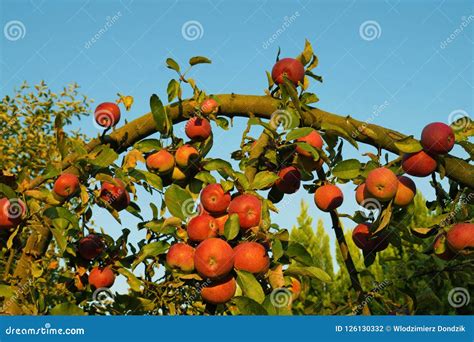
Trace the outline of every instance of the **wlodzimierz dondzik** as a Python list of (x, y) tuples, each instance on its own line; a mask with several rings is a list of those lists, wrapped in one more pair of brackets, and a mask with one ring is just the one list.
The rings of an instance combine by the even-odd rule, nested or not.
[(393, 327), (393, 331), (396, 332), (466, 332), (464, 325), (442, 326), (441, 325), (435, 326), (424, 326), (426, 325), (421, 326), (411, 325), (407, 326), (399, 325), (394, 325)]

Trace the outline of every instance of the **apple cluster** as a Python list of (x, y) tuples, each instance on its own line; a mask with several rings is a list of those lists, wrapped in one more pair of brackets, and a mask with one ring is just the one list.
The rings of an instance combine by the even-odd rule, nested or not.
[(236, 194), (232, 196), (229, 192), (225, 192), (220, 184), (214, 183), (206, 186), (200, 193), (200, 214), (190, 219), (187, 225), (187, 241), (174, 243), (168, 251), (166, 258), (168, 266), (181, 272), (197, 272), (202, 278), (207, 280), (201, 290), (201, 295), (204, 301), (213, 304), (221, 304), (227, 302), (234, 296), (237, 287), (233, 270), (243, 270), (257, 275), (265, 273), (268, 269), (270, 262), (266, 248), (262, 243), (255, 241), (232, 242), (224, 240), (225, 226), (231, 214), (236, 215), (242, 233), (259, 226), (262, 214), (262, 203), (259, 197), (252, 194)]
[(422, 132), (421, 139), (422, 150), (417, 152), (404, 154), (402, 162), (402, 168), (407, 174), (418, 177), (425, 177), (431, 174), (436, 170), (437, 166), (436, 156), (449, 153), (452, 149), (455, 143), (455, 136), (451, 127), (441, 122), (435, 122), (425, 126)]

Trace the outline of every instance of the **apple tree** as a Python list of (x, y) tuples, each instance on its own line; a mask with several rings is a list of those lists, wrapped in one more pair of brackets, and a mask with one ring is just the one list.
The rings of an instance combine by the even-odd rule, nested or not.
[[(197, 81), (187, 76), (190, 69), (211, 63), (206, 57), (191, 57), (185, 69), (170, 57), (165, 61), (174, 74), (167, 86), (168, 105), (154, 93), (150, 98), (150, 112), (120, 127), (121, 106), (130, 109), (134, 98), (120, 95), (118, 100), (100, 104), (94, 111), (95, 122), (105, 130), (94, 140), (67, 128), (72, 121), (87, 114), (90, 101), (78, 94), (77, 86), (66, 87), (60, 94), (53, 93), (42, 83), (30, 94), (25, 84), (13, 96), (2, 99), (0, 113), (2, 138), (0, 220), (2, 281), (0, 288), (4, 314), (286, 314), (312, 312), (293, 308), (303, 292), (319, 286), (324, 288), (334, 280), (314, 259), (304, 243), (291, 237), (287, 229), (271, 218), (288, 196), (298, 191), (305, 191), (314, 195), (315, 209), (329, 216), (349, 282), (347, 308), (361, 307), (355, 313), (371, 314), (370, 304), (365, 300), (371, 289), (364, 288), (341, 224), (341, 217), (354, 221), (351, 239), (363, 253), (365, 267), (372, 265), (380, 252), (391, 246), (398, 248), (425, 238), (433, 245), (427, 253), (452, 266), (472, 267), (472, 249), (474, 245), (474, 226), (472, 222), (474, 178), (472, 135), (474, 126), (467, 116), (450, 124), (431, 123), (420, 133), (421, 141), (390, 129), (324, 111), (315, 107), (318, 96), (308, 91), (310, 82), (322, 82), (322, 77), (315, 73), (319, 60), (308, 41), (297, 58), (279, 58), (267, 74), (268, 86), (264, 95), (208, 94), (200, 88)], [(416, 181), (410, 177), (430, 177), (437, 200), (425, 204), (433, 217), (429, 226), (409, 227), (404, 220), (416, 195)], [(239, 150), (231, 152), (229, 160), (207, 157), (215, 142), (211, 122), (219, 129), (227, 130), (235, 117), (247, 118)], [(94, 210), (103, 206), (118, 223), (123, 215), (134, 215), (141, 220), (137, 227), (125, 227), (117, 240), (94, 226)], [(344, 144), (373, 146), (375, 150), (356, 159), (344, 159)], [(153, 217), (143, 217), (137, 192), (140, 187), (156, 198), (150, 205)], [(128, 293), (112, 293), (110, 289), (118, 275), (126, 277), (129, 287)], [(338, 209), (343, 201), (356, 201), (361, 208), (354, 213), (339, 213)], [(340, 184), (354, 184), (354, 199), (344, 198)], [(448, 154), (456, 143), (469, 155), (464, 159)], [(131, 229), (145, 231), (145, 238), (137, 242), (130, 241)], [(174, 125), (185, 121), (185, 132), (177, 132)], [(186, 99), (181, 95), (187, 86), (193, 95)], [(255, 127), (259, 127), (260, 135), (252, 136)], [(312, 287), (302, 287), (309, 279)]]

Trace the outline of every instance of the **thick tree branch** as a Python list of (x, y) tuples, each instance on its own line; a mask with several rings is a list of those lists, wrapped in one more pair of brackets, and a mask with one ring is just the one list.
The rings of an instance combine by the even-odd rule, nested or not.
[[(387, 128), (357, 120), (350, 117), (337, 115), (315, 108), (309, 112), (305, 112), (303, 119), (302, 126), (308, 126), (320, 129), (323, 122), (339, 127), (347, 132), (353, 132), (352, 136), (357, 141), (398, 154), (401, 153), (394, 144), (395, 140), (391, 137), (405, 138), (406, 135)], [(242, 95), (232, 94), (214, 95), (220, 105), (219, 115), (230, 117), (248, 117), (250, 112), (257, 117), (268, 119), (278, 109), (279, 101), (269, 96)], [(147, 113), (141, 117), (132, 121), (111, 133), (107, 141), (119, 152), (123, 152), (135, 143), (157, 132), (155, 124), (151, 113)], [(459, 158), (449, 155), (444, 158), (447, 177), (473, 189), (474, 189), (474, 166)], [(167, 111), (173, 122), (177, 123), (187, 119), (194, 110), (193, 102), (187, 100), (167, 106)], [(102, 143), (100, 139), (94, 139), (86, 146), (89, 151)], [(73, 154), (64, 161), (63, 169), (68, 168), (77, 156)], [(34, 188), (44, 181), (39, 177), (30, 182), (28, 189)]]

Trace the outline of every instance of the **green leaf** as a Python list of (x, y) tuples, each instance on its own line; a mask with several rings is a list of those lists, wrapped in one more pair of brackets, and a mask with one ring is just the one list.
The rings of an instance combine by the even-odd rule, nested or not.
[(216, 183), (216, 179), (210, 174), (211, 173), (206, 171), (202, 171), (197, 174), (196, 174), (194, 178), (199, 180), (205, 183), (211, 184)]
[(274, 239), (272, 245), (272, 252), (273, 260), (276, 261), (283, 256), (284, 252), (282, 244), (280, 240), (278, 239)]
[(307, 267), (303, 267), (291, 266), (286, 270), (284, 271), (285, 275), (302, 276), (307, 276), (328, 283), (332, 281), (331, 277), (323, 270), (317, 267), (311, 266)]
[(303, 150), (309, 152), (312, 156), (314, 160), (319, 160), (320, 157), (319, 154), (318, 150), (309, 144), (304, 142), (298, 142), (295, 144)]
[(179, 97), (181, 88), (179, 83), (174, 79), (171, 79), (167, 86), (168, 102), (171, 102), (174, 98)]
[(167, 114), (162, 102), (156, 94), (153, 94), (150, 99), (150, 106), (154, 121), (155, 121), (156, 127), (159, 132), (163, 134), (167, 134), (168, 130), (168, 121)]
[(198, 64), (208, 63), (212, 63), (211, 60), (205, 57), (201, 56), (197, 56), (190, 58), (189, 63), (192, 66)]
[(265, 295), (261, 286), (252, 273), (244, 271), (237, 270), (237, 281), (245, 296), (250, 298), (260, 304), (265, 300)]
[(119, 263), (121, 267), (118, 268), (118, 272), (127, 278), (127, 282), (132, 290), (136, 292), (140, 292), (141, 290), (141, 282), (134, 274), (124, 267)]
[(61, 174), (61, 170), (56, 168), (51, 164), (48, 164), (43, 172), (41, 176), (45, 180), (56, 177), (57, 176), (60, 174)]
[(353, 179), (359, 176), (361, 172), (361, 170), (362, 164), (356, 159), (348, 159), (340, 162), (336, 164), (334, 168), (332, 170), (333, 175), (341, 179)]
[(257, 173), (252, 183), (251, 187), (254, 189), (259, 190), (269, 186), (273, 184), (279, 177), (278, 175), (270, 171), (260, 171), (262, 172)]
[(145, 245), (143, 246), (135, 260), (132, 265), (132, 269), (133, 269), (144, 260), (147, 258), (152, 258), (164, 253), (168, 250), (170, 245), (167, 242), (163, 241), (157, 241)]
[(304, 65), (308, 64), (310, 62), (313, 55), (313, 51), (311, 43), (306, 39), (305, 42), (305, 47), (303, 51), (296, 59), (298, 60)]
[(233, 240), (238, 234), (240, 230), (239, 215), (234, 213), (230, 215), (225, 224), (224, 229), (224, 234), (227, 240)]
[(5, 297), (3, 298), (7, 299), (11, 297), (14, 296), (15, 292), (12, 288), (12, 287), (8, 285), (0, 284), (0, 297)]
[(232, 175), (233, 173), (232, 167), (230, 163), (224, 160), (220, 159), (213, 159), (203, 165), (204, 169), (208, 171), (221, 171), (225, 173), (228, 176)]
[(141, 173), (146, 177), (146, 181), (151, 185), (157, 189), (160, 190), (164, 189), (163, 188), (163, 183), (161, 177), (153, 173), (146, 171), (140, 170)]
[(327, 122), (323, 122), (321, 125), (321, 129), (326, 131), (329, 132), (334, 132), (348, 141), (357, 149), (358, 149), (358, 143), (352, 137), (350, 132), (348, 132), (343, 128), (337, 125), (332, 124)]
[(322, 76), (317, 75), (312, 72), (308, 70), (304, 73), (308, 76), (314, 79), (319, 82), (323, 82), (323, 80)]
[(311, 133), (314, 129), (310, 127), (300, 127), (302, 128), (297, 128), (292, 130), (287, 134), (286, 139), (289, 140), (293, 140), (306, 136)]
[(191, 213), (190, 207), (194, 205), (194, 202), (191, 195), (185, 190), (176, 184), (172, 184), (165, 192), (165, 202), (167, 207), (169, 211), (172, 215), (182, 219), (184, 221)]
[(245, 190), (249, 189), (250, 185), (248, 179), (245, 174), (244, 174), (240, 172), (234, 172), (234, 176), (236, 180), (244, 190)]
[(176, 71), (176, 72), (180, 73), (180, 68), (178, 64), (175, 60), (171, 58), (167, 58), (166, 61), (167, 67), (171, 69)]
[(4, 184), (1, 184), (0, 182), (0, 193), (4, 194), (8, 199), (12, 199), (17, 198), (16, 192), (10, 187)]
[(49, 313), (52, 315), (71, 316), (73, 316), (86, 315), (84, 311), (76, 305), (72, 303), (66, 302), (59, 304), (52, 308)]
[(233, 298), (233, 301), (236, 305), (242, 315), (266, 315), (268, 314), (265, 308), (260, 304), (254, 300), (250, 299), (251, 298), (245, 297), (240, 296), (238, 297)]
[(228, 130), (229, 128), (229, 122), (226, 118), (222, 117), (217, 117), (215, 120), (215, 121), (217, 125), (225, 130)]
[(423, 148), (419, 141), (413, 138), (413, 136), (409, 136), (405, 138), (394, 142), (395, 146), (399, 149), (400, 152), (408, 153), (412, 153), (421, 151)]
[(286, 254), (291, 258), (306, 265), (311, 265), (313, 261), (311, 256), (304, 246), (298, 243), (294, 242), (290, 242), (287, 249)]
[(303, 93), (300, 99), (300, 102), (304, 104), (308, 104), (315, 103), (319, 101), (319, 99), (316, 94), (312, 93)]
[(162, 149), (162, 145), (159, 139), (144, 139), (134, 144), (134, 148), (142, 152), (145, 152), (158, 151)]
[(86, 157), (86, 161), (90, 164), (100, 168), (104, 168), (110, 166), (118, 157), (118, 155), (113, 149), (106, 145), (99, 145), (90, 152)]
[(73, 228), (79, 230), (79, 222), (77, 216), (66, 209), (62, 207), (50, 207), (43, 212), (44, 215), (52, 220), (56, 219), (57, 218), (61, 218), (65, 219), (71, 223)]
[(67, 219), (61, 218), (56, 218), (52, 220), (52, 226), (54, 227), (50, 227), (50, 229), (59, 248), (64, 254), (65, 251), (67, 246), (66, 233), (70, 223)]

